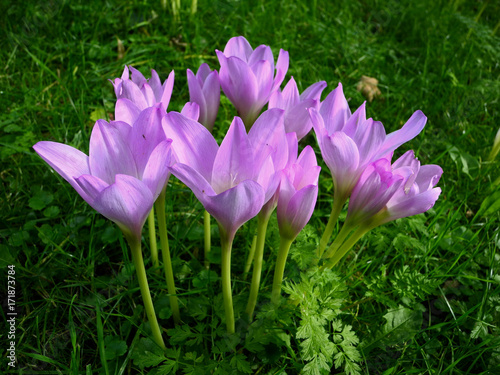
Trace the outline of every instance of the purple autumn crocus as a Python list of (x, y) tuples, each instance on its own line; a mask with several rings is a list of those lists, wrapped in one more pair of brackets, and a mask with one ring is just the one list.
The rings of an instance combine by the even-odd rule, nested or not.
[(314, 109), (310, 110), (312, 121), (318, 140), (322, 155), (332, 174), (335, 188), (335, 194), (345, 201), (350, 194), (365, 168), (371, 163), (389, 154), (401, 145), (417, 136), (423, 129), (427, 120), (426, 116), (420, 111), (416, 111), (401, 129), (387, 135), (381, 122), (366, 118), (364, 102), (352, 116), (349, 107), (342, 90), (342, 85), (340, 85), (328, 95), (318, 111)]
[[(440, 188), (435, 186), (439, 181), (443, 171), (438, 165), (421, 165), (415, 157), (411, 149), (402, 156), (391, 165), (388, 158), (380, 159), (368, 166), (361, 176), (353, 191), (350, 199), (347, 217), (343, 227), (333, 244), (325, 254), (324, 259), (333, 258), (328, 263), (330, 267), (336, 264), (351, 247), (366, 233), (376, 227), (397, 219), (423, 213), (433, 207), (441, 192)], [(351, 236), (344, 242), (347, 236), (354, 230)]]
[(261, 45), (254, 50), (244, 37), (240, 36), (231, 38), (226, 45), (223, 52), (216, 50), (220, 65), (219, 77), (221, 86), (225, 94), (236, 108), (247, 129), (250, 129), (260, 112), (271, 96), (280, 86), (288, 69), (289, 59), (288, 52), (281, 49), (275, 67), (273, 54), (269, 46)]
[(352, 116), (347, 101), (343, 93), (341, 83), (337, 88), (331, 92), (321, 104), (319, 111), (313, 108), (309, 109), (313, 125), (321, 151), (324, 160), (331, 172), (334, 184), (334, 200), (331, 215), (322, 237), (318, 251), (320, 257), (325, 249), (341, 210), (366, 167), (371, 163), (390, 154), (401, 145), (417, 136), (422, 130), (427, 120), (426, 116), (420, 111), (416, 111), (401, 129), (387, 135), (383, 123), (366, 118), (364, 102)]
[(269, 108), (279, 108), (285, 110), (285, 129), (286, 133), (296, 132), (298, 140), (306, 136), (312, 128), (312, 123), (307, 108), (318, 108), (321, 94), (324, 89), (327, 85), (325, 81), (318, 82), (310, 86), (300, 95), (293, 76), (282, 91), (278, 90), (272, 94), (269, 100)]
[(39, 141), (34, 147), (35, 151), (66, 180), (70, 183), (86, 202), (103, 215), (117, 224), (122, 231), (130, 246), (143, 301), (154, 340), (160, 347), (165, 348), (160, 327), (157, 321), (146, 275), (141, 248), (141, 232), (146, 219), (155, 201), (164, 188), (169, 176), (168, 167), (171, 161), (171, 140), (166, 138), (161, 126), (162, 110), (159, 105), (142, 111), (133, 125), (119, 121), (108, 123), (102, 120), (97, 121), (92, 131), (88, 156), (70, 146), (54, 142)]
[(209, 131), (213, 130), (214, 125), (217, 115), (220, 103), (220, 85), (217, 70), (211, 71), (207, 63), (203, 63), (199, 68), (196, 75), (189, 69), (187, 69), (187, 75), (190, 97), (190, 101), (198, 104), (199, 108), (199, 122), (206, 127)]
[(160, 103), (164, 111), (168, 108), (174, 84), (174, 70), (170, 73), (166, 81), (162, 84), (160, 78), (155, 70), (151, 70), (151, 77), (148, 81), (136, 68), (125, 66), (122, 76), (112, 81), (117, 100), (115, 107), (115, 121), (122, 121), (133, 124), (142, 111)]
[(441, 192), (441, 188), (435, 187), (439, 181), (443, 172), (442, 168), (437, 165), (420, 165), (420, 162), (416, 159), (412, 150), (410, 150), (393, 163), (392, 168), (395, 173), (402, 170), (407, 169), (410, 174), (387, 202), (383, 208), (369, 221), (371, 226), (378, 226), (397, 219), (415, 215), (426, 212), (433, 207)]
[(273, 280), (273, 286), (271, 296), (271, 302), (275, 305), (279, 305), (280, 299), (281, 287), (286, 261), (291, 244), (310, 219), (314, 210), (318, 193), (318, 180), (320, 168), (317, 164), (316, 157), (313, 150), (310, 146), (306, 146), (298, 158), (295, 162), (287, 166), (282, 175), (279, 191), (279, 195), (277, 207), (277, 214), (280, 237), (280, 246), (278, 252)]
[[(234, 333), (235, 327), (231, 292), (230, 271), (232, 242), (239, 227), (258, 214), (262, 207), (274, 194), (279, 183), (280, 173), (274, 168), (279, 159), (277, 150), (268, 144), (279, 130), (283, 131), (283, 110), (269, 110), (258, 119), (253, 129), (247, 134), (242, 119), (235, 117), (220, 147), (207, 129), (197, 122), (175, 112), (168, 113), (163, 120), (163, 126), (166, 134), (173, 139), (173, 148), (177, 163), (171, 167), (172, 173), (189, 187), (206, 209), (218, 221), (221, 238), (222, 256), (221, 264), (222, 272), (222, 285), (227, 329), (228, 333)], [(285, 153), (282, 159), (287, 160), (289, 156)], [(283, 149), (287, 150), (286, 141)], [(273, 154), (276, 159), (273, 163)]]
[(94, 126), (90, 139), (89, 156), (70, 146), (59, 143), (46, 141), (38, 142), (34, 147), (35, 151), (66, 180), (71, 184), (84, 200), (100, 213), (117, 224), (127, 237), (140, 238), (143, 225), (156, 199), (165, 185), (169, 175), (168, 165), (170, 164), (171, 154), (170, 148), (171, 140), (167, 139), (161, 127), (161, 110), (157, 106), (142, 112), (132, 126), (124, 122), (118, 121), (107, 122), (99, 119)]
[(284, 170), (281, 180), (277, 209), (277, 214), (280, 236), (292, 240), (296, 238), (312, 216), (318, 193), (318, 179), (321, 168), (317, 164), (316, 157), (311, 146), (306, 146), (296, 161)]

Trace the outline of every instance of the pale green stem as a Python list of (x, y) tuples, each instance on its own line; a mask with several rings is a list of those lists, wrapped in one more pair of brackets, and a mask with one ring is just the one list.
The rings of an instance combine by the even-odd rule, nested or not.
[(341, 230), (336, 237), (334, 241), (330, 246), (326, 252), (324, 253), (323, 258), (326, 259), (331, 258), (339, 248), (340, 248), (344, 241), (354, 228), (355, 227), (348, 224), (350, 223), (346, 222), (345, 222)]
[(232, 299), (231, 276), (231, 253), (233, 237), (229, 237), (225, 231), (219, 226), (221, 241), (221, 274), (223, 299), (226, 321), (227, 333), (231, 334), (235, 332), (235, 323)]
[(253, 269), (249, 300), (247, 304), (246, 312), (249, 322), (252, 322), (253, 313), (256, 305), (260, 284), (262, 268), (262, 264), (264, 251), (266, 233), (269, 220), (271, 215), (269, 214), (259, 214), (257, 217), (257, 237), (253, 262)]
[(152, 263), (154, 268), (158, 273), (159, 267), (158, 252), (156, 234), (155, 222), (154, 213), (154, 207), (153, 207), (150, 212), (148, 216), (148, 225), (150, 245)]
[(327, 268), (332, 269), (342, 258), (354, 245), (364, 234), (368, 232), (372, 228), (363, 227), (359, 227), (344, 243), (333, 255), (326, 265), (321, 268), (323, 269)]
[(330, 239), (336, 224), (338, 220), (338, 218), (346, 200), (346, 198), (340, 197), (334, 192), (334, 197), (332, 209), (329, 219), (324, 232), (320, 240), (319, 246), (317, 250), (317, 258), (319, 259), (322, 257)]
[(256, 245), (257, 241), (257, 235), (254, 235), (251, 246), (248, 258), (247, 259), (244, 270), (244, 277), (246, 280), (246, 275), (247, 275), (250, 269), (254, 258)]
[(210, 219), (210, 215), (205, 209), (204, 214), (204, 251), (205, 249), (204, 258), (204, 265), (206, 269), (209, 269), (210, 264), (209, 260), (209, 256), (211, 249), (211, 230)]
[(169, 296), (170, 305), (175, 325), (181, 322), (179, 307), (177, 298), (170, 253), (169, 248), (165, 209), (165, 191), (162, 191), (155, 203), (157, 210), (157, 214), (159, 226), (161, 249), (162, 256), (166, 280)]
[(274, 274), (272, 291), (271, 298), (271, 302), (276, 306), (278, 306), (280, 302), (281, 291), (281, 287), (283, 278), (284, 270), (288, 254), (290, 247), (294, 239), (287, 239), (281, 236), (280, 241), (280, 245), (276, 262), (275, 270)]
[(139, 285), (144, 305), (154, 340), (162, 349), (166, 349), (166, 347), (162, 337), (160, 328), (156, 317), (148, 283), (142, 255), (140, 238), (137, 238), (132, 235), (126, 236), (132, 253), (132, 258), (136, 271)]
[(194, 15), (197, 11), (197, 0), (192, 0), (191, 7), (191, 14)]

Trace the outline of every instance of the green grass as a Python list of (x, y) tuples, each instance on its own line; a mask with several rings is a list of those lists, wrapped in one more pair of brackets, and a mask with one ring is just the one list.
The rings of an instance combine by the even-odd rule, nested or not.
[[(88, 153), (88, 140), (95, 119), (112, 117), (115, 99), (110, 79), (120, 76), (125, 64), (139, 68), (146, 76), (153, 67), (164, 80), (171, 70), (177, 72), (170, 110), (180, 110), (188, 98), (186, 68), (195, 70), (203, 61), (218, 69), (214, 49), (222, 49), (231, 36), (244, 35), (253, 46), (264, 44), (290, 51), (290, 67), (286, 79), (293, 75), (301, 90), (320, 79), (329, 83), (324, 95), (342, 82), (352, 110), (366, 100), (355, 88), (362, 74), (377, 78), (383, 96), (367, 105), (367, 115), (383, 122), (388, 132), (397, 129), (419, 108), (429, 117), (424, 132), (396, 152), (400, 154), (413, 148), (423, 164), (437, 163), (445, 170), (439, 185), (444, 192), (431, 212), (379, 227), (363, 238), (338, 268), (340, 278), (320, 281), (346, 287), (345, 293), (334, 297), (342, 302), (332, 321), (325, 328), (331, 339), (349, 324), (359, 341), (361, 373), (372, 374), (494, 374), (500, 372), (500, 307), (499, 161), (486, 161), (499, 126), (500, 58), (499, 4), (492, 1), (311, 1), (199, 1), (197, 14), (189, 14), (190, 4), (182, 4), (179, 23), (174, 23), (170, 8), (162, 9), (161, 2), (77, 1), (52, 0), (44, 3), (1, 1), (0, 62), (0, 159), (1, 163), (0, 270), (2, 302), (6, 297), (7, 264), (16, 264), (18, 317), (16, 335), (18, 364), (14, 373), (138, 374), (141, 355), (147, 348), (147, 329), (128, 249), (116, 227), (91, 209), (64, 180), (54, 173), (30, 148), (39, 140), (63, 141)], [(232, 367), (258, 374), (298, 373), (308, 361), (297, 327), (307, 324), (305, 310), (319, 315), (326, 307), (305, 299), (276, 313), (268, 305), (275, 257), (266, 255), (256, 323), (248, 328), (240, 318), (237, 322), (238, 337), (225, 337), (220, 284), (213, 277), (221, 273), (217, 264), (218, 232), (213, 224), (214, 274), (202, 273), (203, 223), (202, 208), (186, 187), (172, 177), (168, 190), (170, 243), (185, 326), (173, 328), (163, 276), (148, 273), (161, 323), (168, 330), (169, 348), (164, 365), (177, 364), (182, 372), (223, 373)], [(332, 184), (327, 167), (323, 165), (318, 202), (312, 221), (293, 247), (285, 277), (296, 283), (313, 245), (325, 225), (331, 208)], [(233, 252), (233, 278), (236, 316), (241, 318), (248, 297), (248, 282), (241, 273), (256, 224), (250, 222), (238, 232)], [(215, 132), (220, 141), (235, 113), (229, 102), (223, 100)], [(7, 329), (0, 331), (1, 369), (7, 373)], [(276, 224), (270, 224), (267, 252), (277, 253)], [(304, 140), (320, 154), (313, 135)], [(330, 293), (317, 285), (318, 299)], [(119, 40), (124, 46), (124, 56), (119, 58)], [(142, 245), (147, 253), (147, 237)]]

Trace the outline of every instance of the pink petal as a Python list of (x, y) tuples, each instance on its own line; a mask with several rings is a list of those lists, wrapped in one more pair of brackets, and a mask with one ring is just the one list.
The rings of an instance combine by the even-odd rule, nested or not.
[(181, 114), (186, 117), (194, 121), (198, 121), (200, 117), (200, 107), (198, 103), (194, 102), (189, 102), (184, 105), (184, 106), (181, 111)]
[(127, 140), (127, 133), (131, 130), (130, 126), (122, 122), (113, 122), (109, 124), (103, 120), (98, 120), (95, 124), (93, 128), (90, 140), (89, 153), (89, 163), (91, 174), (110, 184), (114, 182), (116, 174), (124, 174), (139, 177), (135, 162)]
[(42, 141), (33, 146), (34, 149), (42, 159), (46, 162), (62, 177), (71, 184), (71, 185), (85, 200), (90, 199), (77, 183), (76, 180), (79, 176), (86, 174), (90, 174), (89, 159), (84, 153), (68, 145), (54, 142)]
[[(317, 200), (318, 190), (318, 185), (309, 185), (298, 191), (292, 196), (288, 203), (285, 216), (278, 214), (278, 223), (280, 231), (280, 236), (291, 239), (295, 239), (311, 218)], [(282, 201), (278, 200), (278, 208), (280, 205)]]
[(207, 77), (204, 83), (203, 88), (203, 93), (206, 102), (206, 106), (204, 110), (206, 119), (204, 125), (210, 130), (212, 130), (216, 119), (220, 104), (220, 87), (219, 76), (217, 71), (212, 71)]
[[(160, 101), (163, 105), (166, 110), (167, 109), (170, 101), (174, 83), (175, 78), (175, 74), (172, 70), (167, 79), (164, 83), (162, 88), (163, 90)], [(157, 100), (158, 102), (158, 97), (157, 96)]]
[(117, 175), (114, 183), (103, 190), (94, 202), (94, 208), (103, 215), (117, 224), (123, 230), (126, 235), (131, 235), (140, 240), (142, 228), (147, 217), (154, 203), (153, 197), (148, 187), (141, 181), (133, 177), (125, 175)]
[(201, 86), (202, 86), (211, 72), (212, 72), (208, 64), (206, 63), (202, 63), (204, 64), (201, 64), (196, 74), (196, 77)]
[(237, 57), (245, 62), (247, 62), (249, 58), (253, 51), (252, 47), (249, 43), (242, 35), (238, 37), (234, 37), (229, 40), (225, 47), (224, 51), (224, 55), (228, 57), (233, 56)]
[(155, 200), (166, 185), (168, 180), (170, 171), (169, 167), (173, 162), (172, 157), (171, 146), (172, 140), (167, 140), (162, 142), (153, 150), (143, 173), (142, 180), (150, 190)]
[(401, 145), (407, 142), (417, 136), (423, 129), (426, 123), (427, 118), (422, 111), (418, 110), (411, 117), (405, 124), (402, 128), (398, 130), (387, 135), (385, 142), (380, 150), (379, 155), (382, 155), (387, 153), (393, 151)]
[(236, 186), (215, 196), (207, 197), (204, 203), (205, 209), (217, 220), (219, 224), (226, 232), (231, 239), (239, 227), (249, 220), (257, 215), (261, 209), (264, 203), (264, 190), (259, 184), (251, 180), (246, 180), (241, 182)]
[(324, 80), (319, 82), (315, 83), (307, 88), (300, 96), (300, 100), (312, 99), (317, 100), (319, 101), (323, 90), (326, 88), (327, 84)]
[(269, 64), (274, 76), (274, 58), (270, 46), (260, 45), (253, 51), (248, 60), (248, 65), (253, 68), (254, 65), (262, 61), (267, 61)]
[(136, 84), (129, 80), (124, 80), (122, 84), (122, 92), (120, 98), (126, 98), (130, 100), (136, 104), (138, 108), (142, 110), (148, 108), (148, 104), (143, 94), (139, 88)]
[(272, 91), (273, 92), (278, 89), (283, 81), (288, 70), (289, 64), (289, 56), (288, 52), (281, 49), (280, 50), (276, 66), (276, 74)]
[(442, 190), (438, 187), (413, 196), (394, 205), (388, 204), (387, 208), (388, 208), (389, 217), (382, 222), (381, 224), (394, 220), (423, 213), (427, 211), (433, 207), (439, 196)]
[(282, 92), (282, 100), (283, 100), (281, 104), (283, 106), (279, 108), (286, 109), (290, 109), (298, 104), (299, 104), (300, 101), (298, 89), (295, 81), (293, 77), (291, 77), (289, 81), (286, 85)]
[(305, 137), (310, 131), (313, 125), (308, 110), (310, 108), (315, 107), (319, 104), (317, 102), (311, 99), (306, 99), (287, 111), (285, 118), (285, 128), (287, 133), (291, 132), (295, 132), (299, 140)]
[(348, 104), (343, 92), (341, 83), (339, 83), (338, 87), (329, 94), (325, 100), (321, 104), (320, 113), (325, 122), (325, 126), (329, 135), (333, 134), (334, 132), (342, 130), (348, 119), (350, 118), (351, 114)]
[(150, 85), (146, 83), (142, 86), (141, 91), (148, 105), (149, 108), (157, 103), (156, 100), (155, 95)]
[(261, 164), (271, 152), (275, 168), (279, 170), (284, 168), (288, 160), (288, 145), (286, 141), (286, 135), (284, 127), (284, 112), (277, 108), (264, 111), (255, 122), (249, 132), (248, 137), (254, 149), (255, 158), (254, 163), (258, 170)]
[(145, 167), (153, 150), (158, 144), (166, 139), (165, 134), (162, 128), (161, 121), (165, 111), (159, 106), (153, 106), (142, 111), (131, 129), (128, 141), (128, 144), (132, 152), (137, 168), (138, 177), (141, 177)]
[(76, 181), (79, 186), (85, 194), (85, 196), (81, 195), (84, 199), (89, 205), (95, 209), (94, 203), (97, 198), (103, 190), (109, 186), (109, 184), (102, 180), (97, 177), (90, 175), (86, 174), (77, 178)]
[(129, 68), (131, 72), (131, 78), (132, 82), (138, 86), (140, 89), (147, 81), (145, 77), (144, 77), (142, 73), (135, 68), (131, 66)]
[[(196, 103), (199, 107), (199, 111), (202, 114), (200, 119), (200, 123), (204, 124), (206, 121), (206, 113), (202, 112), (202, 108), (205, 109), (207, 105), (206, 103), (205, 96), (203, 93), (200, 83), (194, 74), (190, 69), (187, 69), (187, 74), (188, 86), (189, 90), (190, 102)], [(194, 118), (190, 116), (186, 117)], [(198, 118), (195, 119), (197, 122)], [(186, 115), (185, 113), (182, 114)]]
[(127, 123), (131, 125), (135, 122), (141, 112), (137, 105), (130, 100), (125, 98), (122, 98), (117, 100), (115, 107), (115, 121), (122, 121)]
[(219, 147), (211, 133), (202, 125), (176, 112), (169, 112), (162, 121), (164, 131), (167, 137), (173, 140), (172, 147), (176, 162), (188, 165), (199, 172), (203, 176), (206, 181), (211, 181), (212, 172), (214, 161), (218, 151)]
[(254, 178), (256, 168), (254, 162), (254, 152), (243, 123), (238, 117), (235, 117), (218, 151), (213, 164), (211, 184), (214, 189), (218, 194), (235, 186), (242, 181)]

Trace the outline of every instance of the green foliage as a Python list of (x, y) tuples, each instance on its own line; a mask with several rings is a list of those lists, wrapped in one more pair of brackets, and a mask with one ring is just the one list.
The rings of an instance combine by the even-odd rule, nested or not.
[[(0, 162), (0, 277), (6, 281), (6, 265), (16, 264), (16, 301), (19, 312), (17, 346), (19, 373), (105, 373), (98, 350), (95, 303), (99, 300), (109, 373), (208, 374), (258, 373), (262, 374), (329, 373), (332, 366), (347, 373), (394, 374), (429, 373), (476, 374), (497, 373), (500, 366), (500, 320), (499, 158), (486, 162), (498, 125), (499, 4), (493, 1), (312, 1), (199, 1), (195, 15), (183, 1), (178, 22), (173, 21), (170, 7), (162, 8), (160, 2), (53, 0), (47, 2), (2, 2), (0, 47)], [(377, 78), (382, 96), (367, 105), (367, 116), (383, 122), (388, 132), (398, 129), (419, 108), (429, 117), (424, 132), (396, 152), (395, 157), (413, 148), (422, 164), (437, 163), (445, 170), (439, 185), (444, 192), (432, 211), (378, 228), (363, 237), (337, 269), (338, 281), (330, 274), (303, 279), (314, 272), (315, 246), (331, 210), (333, 183), (327, 167), (322, 163), (314, 135), (307, 136), (300, 145), (313, 145), (321, 167), (318, 202), (312, 220), (293, 244), (285, 273), (289, 287), (302, 293), (277, 309), (268, 303), (279, 236), (274, 215), (269, 225), (260, 294), (254, 321), (250, 325), (243, 315), (248, 294), (248, 280), (241, 274), (253, 234), (252, 223), (241, 228), (234, 243), (232, 271), (237, 335), (225, 335), (219, 280), (220, 249), (217, 227), (213, 222), (210, 272), (203, 269), (201, 207), (185, 187), (172, 177), (168, 187), (169, 235), (183, 323), (174, 328), (163, 274), (152, 272), (146, 245), (144, 253), (157, 314), (169, 340), (167, 351), (159, 351), (149, 339), (129, 251), (118, 228), (95, 212), (31, 150), (39, 140), (63, 142), (87, 152), (89, 136), (96, 118), (112, 119), (115, 99), (110, 79), (120, 76), (125, 64), (134, 66), (147, 75), (153, 67), (163, 80), (173, 68), (177, 76), (169, 110), (179, 110), (189, 98), (185, 71), (206, 62), (213, 68), (219, 67), (214, 53), (234, 35), (245, 35), (252, 45), (267, 44), (277, 53), (280, 47), (290, 52), (290, 68), (285, 82), (292, 74), (301, 91), (321, 79), (329, 83), (323, 97), (341, 81), (352, 110), (366, 99), (355, 88), (362, 74)], [(236, 112), (227, 98), (223, 97), (214, 135), (220, 142)], [(0, 333), (1, 348), (8, 347), (5, 333)], [(0, 368), (7, 368), (5, 356), (1, 357)], [(339, 222), (345, 221), (345, 208)]]
[(360, 368), (357, 363), (361, 358), (356, 348), (359, 341), (350, 325), (345, 325), (340, 318), (342, 306), (347, 295), (347, 289), (345, 284), (335, 272), (328, 270), (321, 271), (315, 270), (302, 275), (300, 283), (289, 283), (282, 289), (290, 295), (291, 302), (300, 306), (300, 324), (296, 334), (296, 339), (301, 339), (300, 346), (302, 359), (307, 362), (302, 370), (303, 374), (319, 374), (328, 373), (333, 364), (338, 369), (343, 365), (347, 374), (360, 374)]

